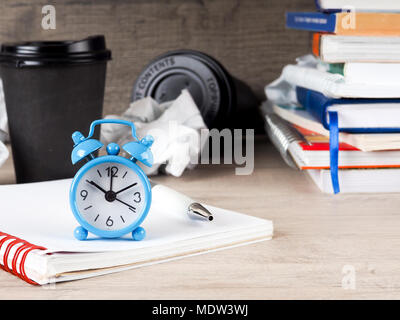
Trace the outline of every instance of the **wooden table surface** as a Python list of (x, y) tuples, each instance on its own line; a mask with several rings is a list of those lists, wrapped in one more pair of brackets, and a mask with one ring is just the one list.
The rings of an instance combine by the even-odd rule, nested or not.
[[(53, 287), (38, 287), (29, 285), (6, 272), (0, 272), (0, 298), (45, 299), (242, 299), (275, 299), (400, 298), (400, 194), (344, 195), (333, 196), (322, 194), (305, 174), (287, 167), (265, 137), (256, 140), (255, 172), (249, 176), (236, 176), (232, 165), (204, 165), (177, 178), (164, 176), (155, 178), (160, 182), (173, 187), (197, 199), (214, 205), (273, 220), (275, 229), (273, 240), (255, 244), (109, 275), (83, 280), (57, 284)], [(0, 170), (0, 183), (9, 183), (14, 181), (12, 161), (8, 161)], [(354, 270), (355, 288), (351, 289), (341, 286), (346, 270)]]

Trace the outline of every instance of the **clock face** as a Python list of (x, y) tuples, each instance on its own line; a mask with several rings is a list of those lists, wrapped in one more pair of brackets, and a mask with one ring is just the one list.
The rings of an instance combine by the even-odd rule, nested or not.
[(123, 229), (135, 223), (141, 216), (146, 206), (147, 201), (146, 197), (145, 186), (140, 176), (131, 168), (123, 164), (115, 162), (103, 162), (92, 167), (83, 174), (77, 186), (75, 195), (76, 205), (81, 217), (89, 224), (97, 229), (109, 231), (114, 231)]

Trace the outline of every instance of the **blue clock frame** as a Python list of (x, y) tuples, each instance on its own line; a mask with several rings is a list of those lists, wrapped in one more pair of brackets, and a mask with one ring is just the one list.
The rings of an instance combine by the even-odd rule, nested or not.
[[(133, 240), (142, 240), (145, 236), (145, 230), (140, 226), (146, 218), (151, 206), (152, 197), (151, 186), (148, 178), (141, 168), (136, 163), (137, 160), (148, 166), (152, 166), (153, 162), (153, 156), (150, 150), (153, 140), (153, 136), (147, 136), (140, 140), (137, 138), (134, 124), (128, 121), (113, 119), (94, 120), (90, 127), (89, 135), (85, 138), (80, 132), (74, 132), (72, 136), (75, 145), (71, 155), (72, 164), (74, 164), (86, 158), (89, 162), (80, 168), (73, 179), (69, 192), (70, 200), (70, 206), (75, 218), (81, 226), (76, 228), (73, 235), (79, 240), (86, 240), (88, 231), (103, 238), (117, 238), (132, 232)], [(136, 173), (142, 183), (145, 195), (146, 203), (136, 220), (128, 226), (118, 230), (103, 230), (95, 227), (87, 222), (78, 209), (76, 198), (78, 185), (85, 174), (92, 168), (103, 163), (118, 163), (126, 166)], [(108, 155), (96, 157), (92, 154), (103, 146), (101, 142), (95, 139), (91, 139), (94, 133), (95, 126), (104, 123), (109, 123), (127, 125), (131, 127), (134, 140), (125, 144), (122, 148), (132, 157), (129, 159), (118, 155), (120, 148), (117, 143), (110, 143), (107, 147)]]
[[(70, 192), (70, 205), (73, 213), (78, 223), (88, 231), (101, 237), (108, 238), (117, 238), (134, 231), (138, 227), (140, 226), (146, 217), (150, 209), (152, 197), (151, 186), (147, 177), (139, 166), (130, 160), (119, 156), (109, 155), (105, 155), (90, 161), (78, 171), (71, 185)], [(76, 203), (76, 194), (78, 185), (85, 173), (95, 166), (103, 163), (107, 163), (109, 162), (118, 163), (126, 166), (133, 170), (139, 177), (144, 187), (146, 203), (139, 218), (132, 224), (120, 230), (104, 230), (96, 228), (88, 223), (81, 215)]]

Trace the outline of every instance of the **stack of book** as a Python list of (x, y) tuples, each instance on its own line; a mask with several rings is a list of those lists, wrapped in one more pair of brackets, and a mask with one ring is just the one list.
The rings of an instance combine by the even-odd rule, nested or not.
[(297, 64), (284, 66), (281, 77), (265, 88), (269, 103), (263, 106), (268, 132), (284, 156), (309, 174), (323, 192), (400, 192), (400, 79), (398, 75), (400, 71), (400, 0), (382, 0), (378, 1), (364, 0), (347, 1), (343, 0), (318, 0), (317, 5), (318, 12), (306, 13), (287, 13), (286, 24), (289, 28), (312, 31), (312, 54), (297, 59)]

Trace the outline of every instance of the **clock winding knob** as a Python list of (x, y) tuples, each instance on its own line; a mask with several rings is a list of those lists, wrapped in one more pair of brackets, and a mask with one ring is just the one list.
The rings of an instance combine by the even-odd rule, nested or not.
[(108, 155), (118, 155), (120, 151), (120, 148), (118, 144), (116, 143), (109, 143), (106, 148), (107, 150)]

